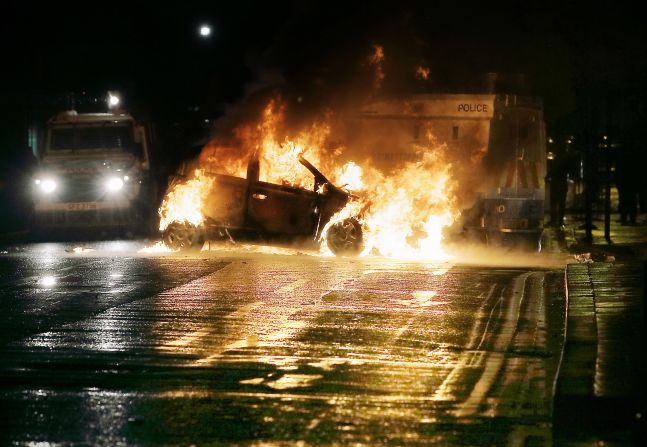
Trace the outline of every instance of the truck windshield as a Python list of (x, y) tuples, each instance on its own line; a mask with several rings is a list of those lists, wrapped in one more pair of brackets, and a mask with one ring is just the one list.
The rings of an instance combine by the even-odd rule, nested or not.
[(51, 131), (51, 138), (50, 149), (54, 151), (65, 150), (124, 150), (130, 152), (136, 152), (137, 150), (133, 137), (133, 131), (131, 126), (125, 125), (119, 126), (84, 126), (53, 128)]

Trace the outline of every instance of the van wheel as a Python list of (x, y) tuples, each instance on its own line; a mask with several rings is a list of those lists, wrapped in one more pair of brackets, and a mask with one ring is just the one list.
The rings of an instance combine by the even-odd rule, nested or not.
[(162, 237), (164, 244), (171, 249), (176, 250), (181, 250), (200, 249), (204, 243), (206, 238), (204, 229), (202, 227), (196, 226), (188, 222), (179, 222), (175, 221), (168, 225), (168, 227), (163, 232)]
[(347, 255), (358, 255), (363, 250), (363, 235), (361, 225), (355, 218), (348, 218), (332, 224), (327, 233), (326, 240), (328, 246), (333, 253), (340, 256)]

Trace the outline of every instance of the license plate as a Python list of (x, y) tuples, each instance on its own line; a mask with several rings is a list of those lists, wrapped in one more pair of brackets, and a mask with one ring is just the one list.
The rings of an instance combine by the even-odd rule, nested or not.
[(97, 208), (97, 204), (93, 202), (81, 202), (77, 203), (68, 203), (66, 206), (66, 210), (71, 211), (75, 211), (96, 210)]

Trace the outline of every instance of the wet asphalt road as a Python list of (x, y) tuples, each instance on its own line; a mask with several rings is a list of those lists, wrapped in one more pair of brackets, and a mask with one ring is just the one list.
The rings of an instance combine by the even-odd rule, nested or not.
[(561, 352), (563, 324), (563, 271), (557, 270), (409, 263), (377, 259), (355, 260), (299, 256), (224, 253), (187, 256), (154, 257), (135, 254), (136, 245), (125, 243), (111, 252), (68, 253), (63, 243), (34, 245), (21, 252), (0, 254), (0, 445), (46, 442), (67, 445), (235, 444), (248, 445), (343, 444), (374, 445), (540, 445), (551, 440), (550, 415), (554, 380)]

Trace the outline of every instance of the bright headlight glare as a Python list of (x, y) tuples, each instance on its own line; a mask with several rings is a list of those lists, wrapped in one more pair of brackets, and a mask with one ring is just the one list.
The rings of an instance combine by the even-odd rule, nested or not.
[(120, 97), (116, 94), (112, 92), (108, 92), (108, 105), (110, 109), (113, 109), (118, 107), (120, 103)]
[(113, 178), (109, 178), (106, 182), (106, 187), (110, 192), (114, 192), (118, 191), (122, 188), (124, 183), (122, 179), (115, 177), (111, 177)]
[(53, 192), (57, 187), (57, 182), (52, 179), (38, 179), (37, 178), (36, 183), (44, 193), (48, 194)]

